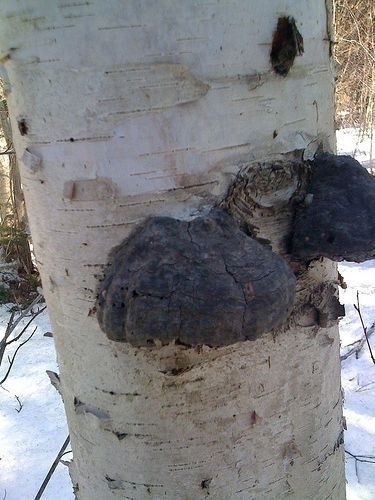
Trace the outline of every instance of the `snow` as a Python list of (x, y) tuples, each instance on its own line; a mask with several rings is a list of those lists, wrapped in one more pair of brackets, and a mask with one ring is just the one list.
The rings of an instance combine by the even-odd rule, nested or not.
[[(28, 500), (34, 498), (66, 438), (68, 433), (62, 401), (60, 396), (49, 380), (45, 370), (58, 372), (52, 338), (43, 335), (51, 330), (48, 315), (46, 310), (36, 318), (21, 339), (26, 339), (37, 325), (36, 334), (19, 351), (9, 377), (0, 388), (0, 500)], [(69, 500), (74, 498), (67, 466), (60, 463), (53, 475), (43, 495), (43, 500)], [(2, 339), (10, 315), (9, 306), (0, 306), (0, 339)], [(6, 351), (0, 375), (2, 379), (8, 364), (7, 355), (12, 356), (17, 343), (13, 343)], [(19, 324), (24, 325), (30, 316)], [(71, 454), (63, 458), (68, 460)]]
[[(46, 370), (58, 371), (52, 338), (43, 334), (51, 330), (46, 310), (29, 326), (28, 333), (37, 325), (37, 330), (33, 338), (20, 349), (9, 377), (0, 388), (0, 500), (22, 500), (34, 498), (68, 434), (61, 397), (49, 381)], [(346, 419), (345, 446), (346, 451), (363, 459), (375, 461), (375, 429), (375, 366), (371, 359), (367, 345), (364, 345), (358, 356), (354, 354), (342, 361), (342, 385), (344, 393), (344, 414)], [(355, 307), (358, 290), (361, 312), (365, 325), (369, 328), (375, 321), (375, 259), (361, 264), (341, 263), (338, 268), (347, 285), (347, 289), (340, 289), (340, 301), (345, 304), (346, 316), (340, 321), (341, 350), (344, 355), (352, 343), (363, 337), (363, 330)], [(373, 500), (375, 496), (375, 463), (359, 462), (346, 452), (347, 500)], [(74, 500), (73, 493), (67, 466), (60, 463), (51, 478), (43, 495), (43, 500)], [(338, 131), (339, 152), (353, 155), (367, 167), (372, 166), (368, 139), (359, 144), (353, 130)], [(0, 340), (10, 317), (9, 306), (0, 306)], [(5, 353), (11, 356), (16, 346), (12, 345)], [(0, 373), (0, 379), (8, 362), (5, 358)], [(370, 339), (375, 353), (375, 334)], [(72, 458), (69, 452), (63, 460)]]
[(373, 156), (375, 153), (375, 139), (365, 135), (362, 137), (358, 129), (348, 128), (338, 130), (336, 134), (337, 142), (337, 149), (339, 154), (346, 154), (355, 157), (361, 164), (367, 168), (374, 168), (375, 164)]
[[(375, 496), (375, 366), (372, 362), (368, 347), (364, 345), (357, 358), (355, 354), (342, 361), (342, 386), (344, 394), (344, 413), (347, 429), (345, 433), (345, 450), (353, 455), (367, 456), (372, 463), (357, 461), (347, 453), (345, 454), (346, 464), (347, 500), (373, 500)], [(339, 264), (339, 270), (347, 285), (347, 289), (340, 289), (340, 302), (345, 305), (345, 316), (340, 322), (341, 354), (347, 353), (347, 347), (357, 340), (363, 338), (364, 333), (358, 313), (354, 306), (357, 302), (357, 291), (359, 296), (360, 311), (366, 328), (370, 328), (375, 321), (375, 259), (359, 264), (346, 262)], [(354, 156), (360, 163), (368, 168), (374, 168), (372, 153), (374, 146), (368, 136), (360, 139), (357, 131), (352, 129), (344, 129), (337, 132), (338, 153)], [(375, 354), (375, 334), (369, 339)]]
[[(345, 434), (345, 450), (355, 455), (371, 456), (374, 463), (358, 462), (346, 453), (347, 500), (373, 500), (375, 496), (375, 366), (371, 359), (367, 345), (365, 344), (359, 354), (358, 359), (355, 354), (342, 361), (342, 385), (344, 393), (344, 415), (346, 419), (347, 430)], [(340, 321), (340, 331), (342, 350), (343, 354), (348, 350), (344, 348), (364, 336), (358, 313), (353, 304), (357, 303), (357, 290), (359, 295), (360, 310), (365, 324), (368, 329), (375, 321), (375, 288), (375, 259), (361, 264), (343, 263), (339, 265), (339, 271), (343, 276), (347, 286), (347, 290), (340, 290), (340, 301), (345, 304), (346, 316)], [(375, 351), (375, 336), (370, 336), (370, 343)]]

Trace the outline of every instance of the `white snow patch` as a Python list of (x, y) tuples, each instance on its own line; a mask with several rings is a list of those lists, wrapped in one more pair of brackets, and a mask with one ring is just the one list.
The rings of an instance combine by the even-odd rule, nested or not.
[[(45, 332), (50, 331), (49, 319), (46, 311), (35, 319), (21, 339), (26, 339), (37, 325), (37, 330), (32, 338), (19, 351), (9, 377), (0, 388), (0, 496), (1, 500), (6, 492), (6, 500), (24, 500), (34, 498), (68, 434), (64, 410), (60, 396), (50, 383), (46, 370), (58, 371), (52, 337), (44, 337)], [(69, 500), (74, 498), (67, 466), (59, 464), (44, 493), (43, 500)], [(2, 338), (10, 315), (8, 306), (0, 306), (0, 338)], [(6, 351), (5, 358), (12, 355), (17, 346), (15, 342)], [(0, 373), (2, 379), (9, 362), (4, 358)], [(21, 321), (23, 326), (30, 317)], [(70, 458), (72, 454), (67, 454), (66, 459)], [(23, 408), (18, 412), (21, 403)]]

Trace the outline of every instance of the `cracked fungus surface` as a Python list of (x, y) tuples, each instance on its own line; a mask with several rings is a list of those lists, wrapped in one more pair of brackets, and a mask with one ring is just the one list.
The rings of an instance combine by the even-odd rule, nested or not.
[(183, 221), (167, 217), (156, 217), (148, 219), (136, 229), (130, 237), (112, 251), (110, 258), (111, 262), (99, 290), (97, 305), (97, 315), (100, 326), (110, 339), (128, 342), (136, 346), (151, 346), (158, 343), (166, 344), (174, 340), (187, 345), (205, 344), (212, 346), (228, 345), (241, 340), (253, 339), (281, 324), (292, 310), (295, 291), (295, 278), (291, 269), (283, 259), (239, 229), (233, 219), (222, 210), (216, 209), (207, 216), (188, 221)]

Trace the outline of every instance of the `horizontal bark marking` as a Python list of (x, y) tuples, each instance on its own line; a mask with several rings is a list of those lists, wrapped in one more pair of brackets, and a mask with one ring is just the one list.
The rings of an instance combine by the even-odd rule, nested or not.
[(76, 142), (81, 142), (94, 141), (92, 142), (99, 141), (106, 141), (111, 139), (114, 137), (111, 135), (98, 135), (100, 136), (80, 137), (72, 137), (61, 139), (57, 139), (56, 142), (58, 143), (63, 142), (61, 143), (67, 142), (71, 142), (69, 143)]
[(97, 29), (100, 31), (109, 30), (128, 29), (136, 29), (145, 28), (148, 26), (140, 24), (135, 24), (133, 25), (124, 25), (104, 26), (99, 26)]
[(139, 487), (140, 486), (148, 488), (162, 488), (165, 486), (162, 484), (148, 483), (144, 483), (126, 480), (124, 479), (116, 479), (109, 477), (111, 476), (106, 475), (105, 478), (108, 483), (109, 488), (112, 489), (125, 489), (129, 486), (127, 485)]
[[(76, 28), (76, 25), (74, 24), (67, 24), (63, 25), (59, 25), (61, 26), (55, 25), (43, 26), (39, 26), (38, 29), (40, 31), (52, 31), (68, 29), (72, 28)], [(30, 19), (29, 22), (32, 23), (34, 22), (33, 19)]]

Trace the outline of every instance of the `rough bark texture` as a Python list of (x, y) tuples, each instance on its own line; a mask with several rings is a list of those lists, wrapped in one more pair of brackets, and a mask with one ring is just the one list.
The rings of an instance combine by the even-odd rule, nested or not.
[(253, 340), (281, 324), (289, 315), (293, 306), (295, 293), (295, 275), (286, 262), (268, 248), (249, 237), (237, 227), (233, 219), (222, 210), (214, 209), (207, 217), (199, 217), (189, 221), (181, 221), (167, 217), (151, 218), (111, 253), (111, 264), (100, 287), (97, 308), (98, 319), (102, 329), (110, 339), (128, 342), (135, 346), (150, 346), (177, 341), (186, 345), (196, 345), (223, 346), (246, 340)]
[[(186, 220), (205, 214), (224, 199), (232, 182), (245, 167), (293, 157), (292, 151), (314, 152), (320, 142), (328, 150), (334, 147), (332, 76), (330, 66), (327, 3), (290, 0), (263, 2), (245, 0), (195, 3), (183, 1), (144, 2), (139, 0), (103, 2), (42, 1), (33, 3), (4, 0), (0, 14), (0, 58), (4, 63), (6, 88), (35, 249), (52, 322), (74, 457), (71, 470), (78, 499), (179, 499), (344, 499), (343, 457), (338, 329), (333, 319), (319, 324), (325, 312), (319, 291), (332, 287), (337, 276), (335, 266), (325, 259), (306, 263), (288, 259), (297, 275), (297, 306), (287, 325), (256, 340), (216, 348), (167, 345), (154, 350), (111, 341), (99, 328), (94, 308), (97, 288), (111, 249), (120, 244), (147, 216), (165, 216)], [(287, 258), (284, 242), (290, 226), (292, 207), (278, 201), (284, 189), (274, 195), (265, 189), (272, 206), (262, 208), (261, 190), (249, 217), (261, 237), (276, 242), (272, 249)], [(296, 57), (286, 78), (275, 74), (270, 63), (272, 39), (280, 16), (293, 16), (304, 41), (304, 55)], [(236, 205), (228, 200), (234, 214), (242, 199)], [(245, 189), (242, 198), (252, 204)]]
[(295, 237), (295, 218), (308, 195), (310, 166), (309, 162), (305, 162), (293, 156), (289, 159), (258, 162), (244, 162), (225, 199), (222, 204), (238, 223), (256, 239), (268, 245), (288, 262), (293, 269), (297, 278), (296, 292), (293, 311), (288, 321), (289, 325), (330, 327), (337, 323), (337, 318), (344, 316), (345, 312), (339, 302), (337, 288), (338, 280), (334, 262), (330, 265), (327, 260), (303, 260), (296, 258), (288, 252)]
[(338, 156), (325, 153), (317, 156), (314, 160), (311, 167), (311, 179), (307, 187), (305, 199), (298, 209), (294, 225), (292, 243), (292, 253), (298, 257), (306, 260), (324, 256), (336, 261), (345, 260), (359, 262), (375, 258), (375, 178), (351, 156)]

